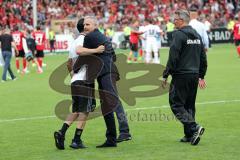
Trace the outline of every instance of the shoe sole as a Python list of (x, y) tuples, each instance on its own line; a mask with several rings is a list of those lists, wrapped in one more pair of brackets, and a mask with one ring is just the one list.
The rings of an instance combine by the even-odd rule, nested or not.
[(76, 147), (71, 145), (68, 147), (75, 149), (84, 149), (88, 147)]
[(129, 141), (133, 139), (131, 138), (124, 138), (126, 139), (117, 140), (117, 144), (118, 143), (126, 141)]
[(58, 140), (59, 136), (59, 133), (58, 132), (54, 132), (54, 136), (55, 142), (56, 147), (60, 150), (64, 150), (65, 149), (64, 146), (62, 146), (60, 145)]
[(69, 147), (73, 149), (84, 149), (88, 147), (75, 147), (70, 145)]
[(204, 134), (205, 128), (201, 127), (198, 129), (198, 135), (191, 141), (191, 145), (197, 145), (200, 141), (201, 138), (200, 137)]
[(96, 148), (110, 148), (117, 147), (117, 145), (113, 146), (96, 146)]
[(183, 140), (181, 138), (179, 142), (184, 143), (188, 143), (192, 141), (190, 140)]
[(120, 142), (132, 140), (132, 138), (130, 137), (127, 138), (119, 140), (116, 140), (117, 143), (121, 143)]

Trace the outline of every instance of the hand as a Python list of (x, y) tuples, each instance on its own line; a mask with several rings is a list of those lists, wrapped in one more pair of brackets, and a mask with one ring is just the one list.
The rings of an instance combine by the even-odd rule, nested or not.
[(73, 77), (74, 73), (72, 70), (70, 73), (69, 72), (71, 79)]
[(206, 87), (206, 83), (204, 79), (199, 78), (199, 84), (198, 85), (200, 89), (205, 89)]
[(100, 45), (100, 46), (96, 48), (97, 53), (101, 53), (104, 52), (105, 48), (104, 45)]
[(163, 78), (162, 82), (161, 86), (162, 84), (163, 89), (165, 89), (167, 84), (167, 78)]
[(209, 48), (206, 48), (204, 49), (207, 54), (208, 49)]
[(17, 49), (15, 52), (15, 56), (18, 56), (19, 55), (19, 51)]

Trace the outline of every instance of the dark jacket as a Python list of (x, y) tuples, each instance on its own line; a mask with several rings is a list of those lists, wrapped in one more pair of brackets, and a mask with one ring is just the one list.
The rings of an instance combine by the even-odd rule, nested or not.
[(30, 49), (33, 54), (34, 54), (34, 52), (36, 49), (36, 44), (35, 40), (31, 37), (27, 37), (29, 38), (26, 38), (26, 41), (28, 49)]
[[(104, 45), (105, 49), (103, 53), (99, 54), (97, 53), (93, 55), (87, 56), (80, 56), (73, 67), (74, 72), (76, 73), (80, 69), (82, 65), (86, 64), (87, 66), (87, 81), (92, 81), (97, 78), (105, 75), (110, 73), (114, 73), (118, 74), (118, 71), (116, 66), (114, 63), (115, 59), (116, 61), (116, 56), (114, 51), (112, 47), (112, 43), (108, 40), (108, 38), (97, 29), (96, 29), (85, 36), (84, 41), (83, 47), (87, 48), (92, 49), (99, 47), (100, 45)], [(100, 67), (100, 71), (96, 76), (96, 69), (97, 71)]]
[(207, 62), (206, 55), (202, 41), (200, 35), (190, 26), (186, 26), (176, 31), (173, 34), (173, 40), (170, 46), (169, 56), (166, 68), (164, 72), (163, 73), (163, 78), (167, 78), (169, 74), (173, 76), (181, 74), (199, 74), (199, 77), (203, 79), (206, 73), (207, 67)]

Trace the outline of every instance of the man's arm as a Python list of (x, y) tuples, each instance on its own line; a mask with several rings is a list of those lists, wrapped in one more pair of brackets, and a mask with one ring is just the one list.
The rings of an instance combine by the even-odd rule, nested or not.
[(76, 49), (76, 53), (81, 56), (91, 55), (96, 53), (100, 53), (99, 54), (103, 52), (105, 49), (106, 48), (102, 45), (100, 45), (100, 46), (94, 49), (92, 49), (86, 48), (82, 46), (78, 46)]
[(206, 75), (207, 67), (207, 58), (206, 53), (203, 46), (202, 45), (202, 49), (200, 57), (200, 61), (199, 76), (199, 87), (200, 89), (204, 89), (206, 87), (206, 83), (204, 79), (205, 73)]
[(172, 74), (173, 71), (176, 70), (178, 59), (179, 61), (179, 57), (182, 46), (182, 43), (180, 38), (183, 36), (178, 34), (181, 34), (176, 32), (175, 33), (173, 36), (173, 42), (171, 46), (170, 47), (169, 56), (166, 68), (163, 72), (163, 78), (162, 87), (165, 88), (167, 83), (167, 79), (170, 74)]
[(72, 69), (73, 71), (72, 64), (73, 62), (71, 58), (69, 58), (67, 63), (67, 67), (71, 77), (72, 77), (73, 74)]
[(16, 54), (15, 53), (16, 56), (19, 55), (19, 52), (16, 46), (15, 42), (12, 41), (11, 44), (14, 49)]
[(177, 67), (177, 63), (179, 59), (180, 53), (182, 46), (182, 42), (181, 38), (183, 35), (182, 36), (180, 32), (175, 32), (175, 34), (173, 36), (173, 42), (171, 46), (170, 45), (169, 56), (166, 68), (163, 73), (163, 78), (168, 78), (169, 75), (172, 74), (173, 71), (176, 70)]
[(209, 46), (209, 40), (207, 32), (203, 24), (203, 39), (205, 50), (206, 52), (208, 50)]

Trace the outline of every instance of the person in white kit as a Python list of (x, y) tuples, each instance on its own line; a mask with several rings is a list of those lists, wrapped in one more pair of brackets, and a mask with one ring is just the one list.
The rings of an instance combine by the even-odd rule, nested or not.
[[(66, 120), (63, 124), (61, 129), (59, 131), (55, 131), (54, 134), (55, 144), (57, 148), (61, 150), (65, 149), (64, 145), (65, 135), (66, 132), (70, 125), (76, 120), (78, 121), (74, 137), (70, 146), (71, 148), (75, 149), (86, 148), (81, 139), (81, 135), (83, 131), (89, 112), (93, 112), (95, 108), (96, 104), (94, 93), (94, 83), (86, 83), (86, 76), (87, 68), (86, 66), (82, 66), (77, 74), (72, 71), (73, 66), (75, 63), (79, 55), (77, 54), (76, 50), (80, 48), (82, 51), (80, 56), (86, 55), (90, 55), (96, 53), (102, 53), (105, 49), (103, 45), (102, 45), (95, 49), (92, 49), (82, 48), (85, 36), (83, 32), (84, 28), (84, 20), (83, 18), (78, 21), (77, 28), (80, 33), (80, 34), (77, 39), (75, 39), (70, 48), (69, 55), (68, 63), (67, 66), (70, 73), (71, 79), (72, 104), (72, 113), (68, 116)], [(84, 92), (84, 95), (83, 95), (79, 93), (81, 95), (74, 95), (74, 90), (77, 90), (80, 86), (82, 91), (81, 93)]]
[[(140, 37), (141, 43), (141, 48), (140, 52), (141, 60), (142, 60), (144, 61), (143, 57), (144, 59), (146, 52), (146, 36), (145, 35), (147, 34), (143, 33)], [(139, 32), (144, 32), (146, 24), (145, 23), (145, 22), (146, 21), (142, 22), (142, 24), (139, 28)]]
[(204, 24), (198, 20), (197, 21), (198, 15), (197, 10), (194, 8), (193, 7), (190, 11), (190, 15), (191, 21), (190, 19), (189, 25), (193, 27), (191, 28), (194, 28), (201, 37), (204, 45), (205, 51), (207, 51), (209, 47), (209, 39), (208, 37), (206, 28)]
[(154, 52), (154, 56), (153, 63), (159, 64), (160, 62), (159, 56), (158, 53), (158, 45), (159, 47), (158, 43), (157, 38), (158, 37), (160, 33), (160, 29), (159, 26), (153, 24), (152, 20), (150, 18), (148, 21), (148, 26), (147, 24), (144, 30), (146, 38), (146, 50), (145, 61), (146, 63), (150, 63), (152, 59), (152, 52)]
[(160, 30), (159, 34), (156, 34), (157, 44), (158, 48), (159, 60), (159, 64), (160, 62), (160, 56), (161, 42), (161, 38), (163, 34), (163, 30), (161, 28), (161, 23), (156, 23), (157, 26), (159, 26)]

